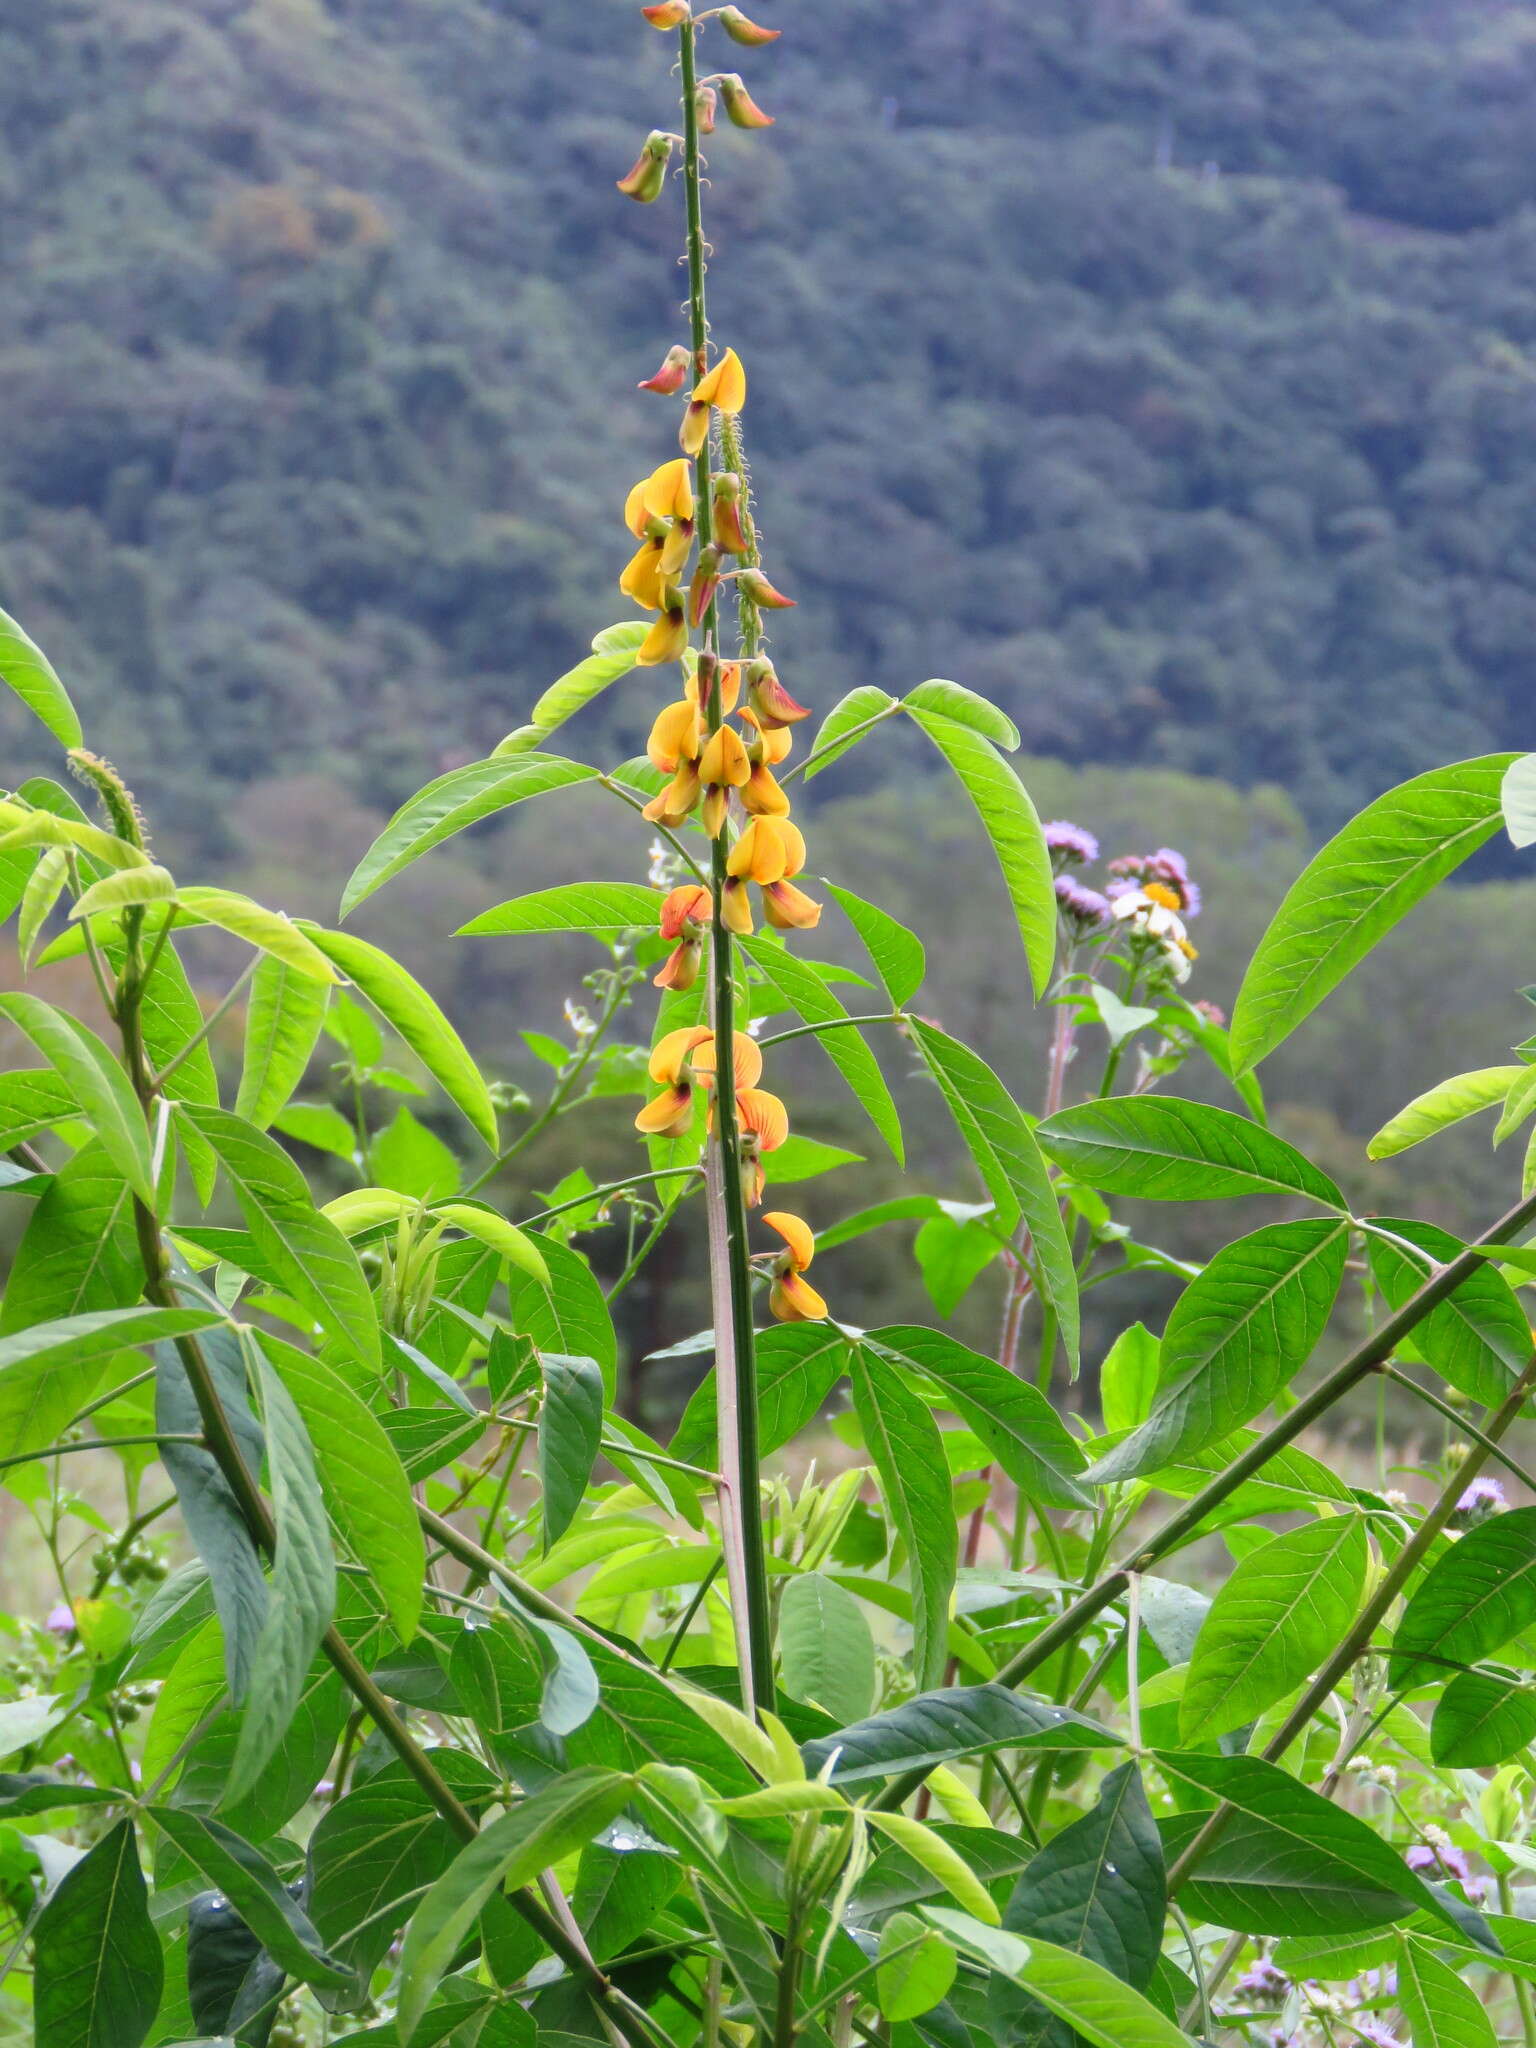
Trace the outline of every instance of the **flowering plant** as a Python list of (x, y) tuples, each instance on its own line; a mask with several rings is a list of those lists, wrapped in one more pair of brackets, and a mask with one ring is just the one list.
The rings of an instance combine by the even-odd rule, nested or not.
[[(589, 2043), (1175, 2048), (1179, 2042), (1536, 2044), (1530, 1821), (1536, 1507), (1506, 1500), (1536, 1373), (1523, 1290), (1536, 1274), (1532, 1169), (1507, 1214), (1471, 1244), (1428, 1222), (1360, 1214), (1333, 1177), (1271, 1127), (1256, 1070), (1412, 905), (1500, 827), (1536, 839), (1536, 757), (1496, 756), (1428, 774), (1370, 805), (1298, 877), (1249, 966), (1232, 1020), (1189, 996), (1201, 888), (1173, 848), (1111, 857), (1076, 823), (1042, 823), (1009, 759), (1019, 736), (995, 706), (947, 680), (820, 705), (768, 633), (793, 603), (764, 568), (748, 454), (750, 338), (716, 340), (706, 306), (704, 143), (716, 124), (771, 125), (738, 71), (700, 71), (701, 38), (759, 50), (777, 35), (730, 6), (641, 10), (677, 50), (681, 126), (651, 132), (617, 189), (639, 205), (682, 194), (688, 328), (643, 381), (659, 458), (627, 494), (621, 592), (634, 605), (488, 759), (450, 770), (407, 801), (357, 866), (333, 929), (171, 873), (118, 770), (88, 751), (64, 683), (18, 624), (0, 616), (0, 676), (60, 742), (85, 799), (42, 777), (0, 800), (0, 892), (23, 962), (80, 963), (84, 1002), (0, 994), (21, 1064), (0, 1076), (4, 1192), (27, 1209), (0, 1312), (0, 1482), (34, 1523), (59, 1583), (33, 1617), (15, 1617), (0, 1731), (0, 1905), (11, 1921), (0, 2025), (44, 2048), (355, 2042), (470, 2048)], [(428, 990), (345, 917), (461, 829), (578, 786), (609, 796), (653, 840), (649, 880), (581, 881), (511, 897), (464, 928), (482, 938), (574, 932), (607, 949), (542, 1106), (487, 1078)], [(973, 1050), (913, 1006), (927, 972), (920, 938), (843, 886), (808, 888), (807, 785), (899, 717), (958, 779), (996, 856), (1021, 939), (1020, 981), (1054, 1012), (1050, 1051), (1027, 1109)], [(815, 1039), (899, 1163), (905, 1140), (885, 1047), (952, 1120), (975, 1175), (964, 1203), (921, 1192), (848, 1215), (821, 1236), (777, 1198), (797, 1119), (779, 1090), (796, 1040)], [(711, 1309), (697, 1388), (665, 1446), (623, 1412), (613, 1300), (679, 1234), (706, 1247)], [(861, 1329), (839, 1315), (839, 1251), (917, 1219), (943, 1237), (963, 1291), (1002, 1275), (996, 1357), (911, 1323)], [(512, 1159), (575, 1104), (636, 1092), (637, 1171), (599, 1184), (577, 1165), (536, 1214), (491, 1199)], [(1433, 1459), (1349, 1480), (1299, 1441), (1371, 1383), (1447, 1425)], [(1388, 1158), (1490, 1107), (1504, 1139), (1536, 1112), (1536, 1040), (1409, 1103), (1371, 1147)], [(654, 690), (645, 757), (599, 770), (549, 746), (582, 705), (636, 671)], [(1147, 1204), (1237, 1200), (1280, 1207), (1196, 1264), (1146, 1241)], [(1129, 1321), (1082, 1378), (1084, 1294), (1152, 1272), (1179, 1289), (1160, 1335)], [(375, 1094), (432, 1085), (482, 1148), (468, 1167), (420, 1125), (371, 1126)], [(864, 945), (880, 993), (852, 1015), (814, 946), (829, 901)], [(205, 1011), (182, 959), (201, 931), (248, 948), (245, 970)], [(845, 1460), (763, 1469), (831, 1408)], [(282, 1138), (341, 1157), (352, 1183), (322, 1201)], [(79, 1457), (115, 1463), (120, 1523), (69, 1484)], [(616, 1276), (575, 1242), (624, 1211), (631, 1227)], [(297, 1099), (323, 1045), (350, 1111)], [(240, 1016), (238, 1072), (220, 1071), (221, 1020)], [(615, 1037), (651, 986), (649, 1043)]]

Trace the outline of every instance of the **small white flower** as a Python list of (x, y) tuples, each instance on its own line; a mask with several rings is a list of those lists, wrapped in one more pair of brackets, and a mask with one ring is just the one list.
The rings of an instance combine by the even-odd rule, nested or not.
[(598, 1027), (586, 1009), (568, 997), (564, 1003), (564, 1015), (568, 1027), (577, 1039), (585, 1039), (593, 1035)]
[(1411, 1504), (1409, 1497), (1403, 1491), (1396, 1489), (1389, 1489), (1383, 1497), (1388, 1507), (1400, 1512), (1408, 1509)]
[(648, 849), (648, 880), (651, 886), (659, 889), (667, 887), (672, 877), (673, 869), (673, 851), (659, 838), (653, 838)]

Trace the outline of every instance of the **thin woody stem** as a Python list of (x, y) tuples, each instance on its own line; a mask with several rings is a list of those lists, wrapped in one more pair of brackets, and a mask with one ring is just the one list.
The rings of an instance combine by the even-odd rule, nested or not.
[[(740, 1545), (740, 1586), (731, 1590), (744, 1603), (744, 1682), (759, 1705), (771, 1709), (775, 1703), (771, 1617), (762, 1526), (759, 1434), (750, 1263), (734, 1088), (730, 1085), (735, 1030), (732, 940), (723, 918), (728, 844), (723, 832), (711, 842), (712, 943), (710, 955), (711, 1011), (718, 1061), (711, 1167), (717, 1179), (723, 1226), (724, 1288), (716, 1294), (717, 1402), (722, 1428), (722, 1473), (735, 1509)], [(694, 24), (686, 20), (679, 29), (690, 330), (695, 387), (706, 372), (708, 333), (701, 200), (702, 187)], [(712, 529), (710, 442), (707, 435), (695, 460), (696, 520), (700, 548), (710, 544)], [(705, 710), (709, 733), (717, 733), (724, 717), (719, 666), (715, 665)], [(718, 605), (712, 598), (704, 622), (705, 651), (717, 649)], [(724, 1456), (728, 1420), (734, 1437), (732, 1458)], [(731, 1385), (726, 1378), (727, 1359), (734, 1366)]]

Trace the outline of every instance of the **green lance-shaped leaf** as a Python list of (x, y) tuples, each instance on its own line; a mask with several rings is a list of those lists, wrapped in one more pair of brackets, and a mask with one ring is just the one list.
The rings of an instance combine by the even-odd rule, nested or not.
[(1500, 788), (1501, 813), (1512, 843), (1519, 849), (1536, 843), (1536, 755), (1526, 754), (1512, 761), (1505, 771)]
[[(1415, 1352), (1469, 1399), (1490, 1406), (1500, 1402), (1529, 1362), (1532, 1348), (1531, 1325), (1511, 1287), (1489, 1263), (1479, 1267), (1414, 1327), (1411, 1340)], [(1400, 1308), (1422, 1286), (1435, 1267), (1454, 1259), (1463, 1249), (1462, 1241), (1435, 1226), (1418, 1220), (1375, 1219), (1395, 1237), (1419, 1248), (1426, 1256), (1417, 1259), (1390, 1240), (1373, 1233), (1366, 1240), (1371, 1271), (1392, 1309)]]
[(487, 1084), (458, 1034), (429, 993), (384, 950), (356, 936), (305, 925), (306, 934), (392, 1026), (494, 1152), (498, 1142), (496, 1115)]
[(1087, 1956), (1037, 1938), (1026, 1941), (1002, 1928), (992, 1929), (968, 1916), (943, 1907), (924, 1905), (922, 1914), (966, 1952), (996, 1971), (1014, 1978), (1077, 2036), (1097, 2048), (1189, 2048), (1188, 2037), (1147, 1998)]
[(402, 806), (353, 872), (343, 892), (339, 914), (344, 918), (382, 885), (428, 851), (472, 825), (525, 799), (594, 779), (596, 771), (575, 762), (533, 753), (518, 753), (466, 765), (435, 779)]
[(822, 772), (877, 727), (878, 722), (898, 711), (898, 700), (876, 685), (861, 685), (846, 694), (826, 714), (805, 757), (803, 772), (806, 782)]
[[(1134, 1760), (1107, 1774), (1094, 1807), (1052, 1839), (1021, 1873), (1003, 1913), (1002, 1927), (1034, 1943), (1037, 1939), (1092, 1960), (1138, 1991), (1150, 1984), (1160, 1954), (1166, 1907), (1166, 1887), (1162, 1843)], [(994, 1973), (988, 1990), (989, 2033), (1005, 2048), (1023, 2048), (1042, 2039), (1051, 2015), (1015, 1981)]]
[(778, 1639), (783, 1687), (793, 1698), (819, 1706), (840, 1723), (857, 1721), (868, 1714), (874, 1698), (876, 1671), (874, 1641), (860, 1603), (838, 1583), (814, 1571), (794, 1575), (784, 1587), (779, 1612)]
[(1536, 1109), (1536, 1067), (1526, 1067), (1510, 1087), (1503, 1110), (1495, 1128), (1493, 1143), (1496, 1148), (1522, 1126)]
[(1536, 1691), (1530, 1683), (1470, 1670), (1453, 1676), (1436, 1703), (1430, 1729), (1431, 1757), (1436, 1764), (1449, 1768), (1473, 1769), (1497, 1765), (1518, 1754), (1536, 1738)]
[(534, 704), (529, 723), (509, 734), (495, 749), (496, 758), (525, 754), (530, 748), (541, 745), (551, 734), (612, 685), (633, 671), (636, 656), (648, 629), (647, 621), (623, 620), (600, 631), (591, 642), (592, 653), (556, 680)]
[(164, 1973), (160, 1938), (151, 1919), (132, 1820), (117, 1822), (64, 1876), (39, 1917), (34, 1930), (33, 2015), (37, 2048), (141, 2048), (159, 2009)]
[(0, 1149), (5, 1151), (79, 1114), (72, 1090), (62, 1074), (50, 1067), (26, 1069), (0, 1074)]
[(940, 1434), (929, 1410), (878, 1351), (855, 1344), (849, 1353), (854, 1405), (864, 1439), (879, 1476), (888, 1513), (908, 1552), (913, 1612), (915, 1677), (920, 1690), (935, 1686), (942, 1672), (947, 1639), (949, 1602), (955, 1579), (958, 1546), (948, 1467)]
[(518, 897), (484, 912), (459, 929), (458, 936), (474, 936), (545, 933), (615, 931), (654, 926), (663, 900), (656, 890), (629, 883), (588, 882), (558, 886)]
[(925, 1021), (913, 1019), (909, 1028), (922, 1059), (940, 1090), (995, 1206), (997, 1226), (1007, 1234), (1023, 1219), (1028, 1228), (1043, 1295), (1056, 1315), (1064, 1347), (1075, 1374), (1079, 1350), (1079, 1314), (1076, 1272), (1055, 1189), (1030, 1124), (996, 1075), (971, 1049)]
[(1392, 1157), (1472, 1115), (1503, 1102), (1512, 1087), (1523, 1080), (1533, 1069), (1512, 1065), (1475, 1070), (1445, 1079), (1409, 1102), (1377, 1132), (1368, 1145), (1368, 1156), (1374, 1159)]
[(547, 1260), (536, 1239), (507, 1220), (485, 1204), (468, 1200), (438, 1201), (430, 1213), (496, 1252), (520, 1273), (547, 1289), (551, 1286), (551, 1275)]
[[(836, 1327), (822, 1323), (779, 1324), (761, 1333), (755, 1348), (761, 1450), (765, 1457), (794, 1438), (812, 1420), (847, 1369), (848, 1339)], [(673, 1438), (669, 1453), (682, 1461), (710, 1469), (717, 1452), (717, 1398), (713, 1368), (688, 1402)]]
[(81, 723), (64, 686), (44, 652), (10, 615), (0, 610), (0, 679), (22, 703), (26, 705), (65, 749), (82, 745)]
[[(108, 869), (141, 868), (149, 864), (147, 855), (134, 842), (119, 838), (81, 816), (55, 810), (51, 805), (29, 810), (18, 804), (0, 798), (0, 850), (41, 847), (78, 852), (87, 875)], [(84, 949), (84, 934), (68, 934), (74, 942), (67, 948), (50, 948), (50, 957), (67, 957), (67, 953)]]
[(943, 1332), (915, 1326), (894, 1326), (867, 1332), (861, 1341), (898, 1365), (912, 1368), (933, 1380), (1028, 1499), (1060, 1507), (1084, 1506), (1090, 1497), (1071, 1475), (1083, 1469), (1083, 1452), (1039, 1390)]
[(149, 1809), (156, 1826), (207, 1882), (227, 1898), (270, 1955), (291, 1975), (318, 1987), (340, 1987), (348, 1983), (348, 1974), (325, 1948), (315, 1927), (261, 1851), (215, 1819), (180, 1808), (160, 1806)]
[(401, 1952), (398, 2022), (401, 2043), (411, 2042), (442, 1977), (468, 1930), (495, 1891), (518, 1889), (602, 1831), (632, 1797), (632, 1779), (598, 1767), (574, 1771), (557, 1778), (482, 1829), (432, 1887), (412, 1917)]
[(1090, 1101), (1064, 1110), (1037, 1126), (1039, 1145), (1078, 1179), (1105, 1193), (1155, 1200), (1206, 1200), (1265, 1194), (1302, 1195), (1326, 1207), (1342, 1211), (1347, 1206), (1336, 1184), (1282, 1139), (1234, 1112), (1200, 1103), (1150, 1095)]
[[(1191, 1872), (1181, 1895), (1196, 1914), (1236, 1931), (1275, 1935), (1332, 1934), (1387, 1924), (1424, 1910), (1498, 1952), (1480, 1916), (1422, 1880), (1369, 1825), (1262, 1758), (1159, 1752), (1159, 1768), (1235, 1809), (1228, 1822)], [(1165, 1848), (1183, 1848), (1209, 1816), (1196, 1811), (1164, 1824)]]
[(1443, 1675), (1447, 1663), (1473, 1665), (1528, 1627), (1536, 1616), (1536, 1507), (1523, 1507), (1495, 1517), (1472, 1529), (1436, 1559), (1411, 1597), (1393, 1639), (1390, 1681), (1395, 1690)]
[(1361, 812), (1315, 856), (1288, 892), (1250, 962), (1232, 1017), (1231, 1044), (1235, 1067), (1244, 1072), (1271, 1053), (1413, 906), (1491, 837), (1501, 824), (1500, 785), (1514, 754), (1483, 757), (1421, 775), (1386, 793)]
[(224, 1110), (190, 1106), (185, 1114), (213, 1148), (238, 1200), (248, 1231), (269, 1268), (323, 1329), (371, 1371), (379, 1369), (380, 1347), (372, 1294), (355, 1254), (343, 1234), (315, 1208), (303, 1175), (279, 1145), (241, 1118)]
[(316, 949), (307, 934), (282, 913), (271, 911), (239, 893), (209, 886), (195, 885), (177, 890), (178, 907), (194, 920), (215, 925), (288, 965), (294, 972), (307, 975), (323, 983), (334, 983), (338, 978), (325, 955)]
[(929, 2011), (947, 1996), (957, 1974), (958, 1960), (955, 1951), (944, 1937), (915, 1914), (898, 1910), (880, 1927), (876, 1996), (881, 2013), (889, 2022), (911, 2020)]
[(0, 995), (0, 1012), (27, 1037), (62, 1079), (114, 1165), (148, 1208), (155, 1209), (156, 1196), (149, 1129), (127, 1075), (100, 1039), (79, 1022), (24, 992)]
[(1160, 1382), (1149, 1417), (1091, 1467), (1089, 1477), (1097, 1484), (1160, 1470), (1223, 1439), (1262, 1410), (1305, 1363), (1325, 1331), (1342, 1282), (1349, 1240), (1349, 1226), (1341, 1220), (1304, 1219), (1265, 1227), (1223, 1248), (1185, 1289), (1170, 1316), (1161, 1345)]
[(931, 679), (915, 686), (903, 700), (903, 709), (913, 715), (926, 712), (947, 718), (981, 734), (1005, 751), (1016, 752), (1022, 742), (1018, 727), (1002, 710), (988, 699), (962, 685), (943, 679)]
[(1140, 1322), (1128, 1325), (1117, 1337), (1100, 1365), (1100, 1400), (1106, 1429), (1113, 1432), (1127, 1431), (1148, 1418), (1160, 1376), (1160, 1340)]
[[(48, 847), (38, 858), (25, 885), (20, 903), (17, 924), (17, 950), (22, 966), (28, 969), (43, 927), (62, 894), (69, 879), (69, 862), (67, 852), (62, 847)], [(14, 860), (22, 855), (0, 856)]]
[(1414, 2048), (1498, 2048), (1492, 2020), (1476, 1990), (1451, 1966), (1439, 1958), (1430, 1943), (1410, 1935), (1399, 1935), (1397, 1949), (1397, 1999), (1408, 2022)]
[(377, 1587), (400, 1639), (410, 1641), (420, 1616), (426, 1577), (425, 1545), (406, 1474), (390, 1438), (370, 1409), (329, 1365), (265, 1331), (257, 1341), (294, 1402), (314, 1450), (324, 1499), (343, 1535)]
[(127, 868), (106, 875), (84, 890), (69, 912), (70, 922), (99, 914), (168, 900), (176, 895), (176, 881), (170, 871), (152, 862)]
[(902, 1010), (915, 994), (923, 981), (926, 965), (925, 950), (917, 936), (882, 909), (828, 880), (824, 885), (850, 921), (866, 949), (894, 1009)]
[[(901, 1850), (941, 1885), (961, 1908), (987, 1925), (998, 1925), (1001, 1915), (990, 1893), (958, 1849), (923, 1823), (901, 1813), (868, 1809), (865, 1824), (887, 1835)], [(815, 1787), (816, 1791), (830, 1791), (830, 1788)], [(813, 1788), (786, 1788), (803, 1791)]]
[(843, 1786), (940, 1764), (1005, 1747), (1031, 1751), (1093, 1750), (1123, 1746), (1123, 1738), (1071, 1709), (1027, 1698), (998, 1683), (936, 1690), (802, 1746), (807, 1770), (818, 1774), (836, 1751), (832, 1783)]
[(231, 1764), (225, 1801), (233, 1805), (250, 1789), (288, 1732), (311, 1664), (336, 1610), (336, 1570), (325, 1506), (316, 1469), (314, 1451), (297, 1405), (260, 1344), (253, 1341), (247, 1350), (260, 1383), (276, 1538), (269, 1609), (255, 1648), (240, 1737)]
[(546, 1386), (538, 1427), (538, 1453), (543, 1513), (543, 1536), (545, 1551), (570, 1526), (588, 1486), (600, 1445), (604, 1389), (601, 1369), (592, 1358), (547, 1352), (540, 1357)]
[(601, 1368), (607, 1400), (612, 1404), (617, 1366), (617, 1337), (606, 1299), (586, 1260), (573, 1247), (548, 1237), (539, 1239), (539, 1253), (546, 1266), (546, 1278), (538, 1278), (519, 1261), (508, 1275), (509, 1320), (514, 1331), (529, 1338), (540, 1351), (594, 1359)]
[(1012, 903), (1037, 999), (1046, 992), (1054, 965), (1058, 920), (1052, 865), (1037, 812), (1016, 772), (997, 752), (992, 740), (969, 720), (962, 724), (947, 710), (936, 709), (916, 691), (902, 705), (946, 759), (967, 792), (990, 839)]
[[(166, 1337), (195, 1333), (222, 1321), (216, 1313), (199, 1309), (129, 1307), (71, 1316), (35, 1325), (0, 1339), (0, 1440), (8, 1454), (28, 1451), (52, 1443), (99, 1387), (106, 1362), (134, 1347)], [(136, 1362), (128, 1358), (116, 1372), (116, 1378), (126, 1378)]]
[(58, 1810), (117, 1803), (128, 1803), (129, 1794), (112, 1788), (85, 1785), (76, 1780), (61, 1778), (50, 1770), (11, 1773), (0, 1772), (0, 1818), (9, 1821)]
[(319, 1037), (329, 1000), (329, 986), (309, 975), (300, 973), (271, 955), (264, 955), (257, 963), (246, 1006), (243, 1057), (235, 1111), (260, 1131), (267, 1129), (301, 1084)]
[(127, 1307), (138, 1301), (144, 1285), (130, 1188), (98, 1143), (88, 1142), (47, 1182), (32, 1211), (15, 1252), (0, 1308), (0, 1335), (62, 1317)]
[(763, 934), (739, 943), (783, 1002), (808, 1024), (835, 1026), (821, 1034), (818, 1041), (899, 1163), (904, 1161), (903, 1139), (897, 1109), (878, 1063), (857, 1028), (838, 1022), (849, 1015), (845, 1006), (815, 971), (783, 945)]
[(1180, 1738), (1187, 1741), (1217, 1737), (1252, 1721), (1317, 1669), (1343, 1638), (1358, 1609), (1368, 1554), (1363, 1523), (1358, 1516), (1331, 1516), (1283, 1533), (1243, 1558), (1220, 1589), (1200, 1629), (1179, 1707)]

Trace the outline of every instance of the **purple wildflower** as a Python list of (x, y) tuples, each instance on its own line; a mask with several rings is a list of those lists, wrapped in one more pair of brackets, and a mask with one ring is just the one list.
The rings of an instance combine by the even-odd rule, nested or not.
[(1405, 2048), (1400, 2038), (1389, 2030), (1382, 2022), (1371, 2019), (1350, 2021), (1360, 2041), (1370, 2044), (1370, 2048)]
[(1291, 1979), (1267, 1957), (1259, 1960), (1236, 1980), (1235, 1989), (1239, 1993), (1260, 2003), (1280, 2003), (1289, 1992)]
[(1058, 870), (1068, 866), (1087, 864), (1097, 860), (1099, 853), (1099, 842), (1093, 834), (1066, 819), (1045, 822), (1043, 829), (1045, 840)]
[(46, 1631), (62, 1640), (73, 1635), (76, 1630), (76, 1620), (72, 1609), (66, 1604), (59, 1602), (50, 1610), (43, 1624)]
[(1181, 899), (1182, 914), (1187, 918), (1198, 915), (1202, 902), (1200, 887), (1191, 879), (1186, 858), (1175, 849), (1164, 847), (1158, 849), (1147, 858), (1144, 872), (1146, 879), (1158, 881), (1175, 892)]
[(1110, 905), (1105, 896), (1065, 876), (1057, 876), (1054, 886), (1060, 912), (1074, 939), (1083, 939), (1102, 929), (1110, 918)]
[(1488, 1477), (1475, 1478), (1458, 1500), (1455, 1511), (1458, 1517), (1470, 1519), (1484, 1519), (1505, 1509), (1507, 1502), (1502, 1485), (1495, 1479)]
[(1199, 1013), (1211, 1024), (1218, 1028), (1225, 1028), (1227, 1021), (1226, 1013), (1216, 1004), (1204, 999), (1197, 999), (1192, 1006)]
[(1470, 1877), (1470, 1869), (1465, 1854), (1452, 1843), (1435, 1844), (1421, 1843), (1412, 1845), (1407, 1851), (1405, 1860), (1411, 1870), (1438, 1878), (1451, 1878), (1466, 1882)]

